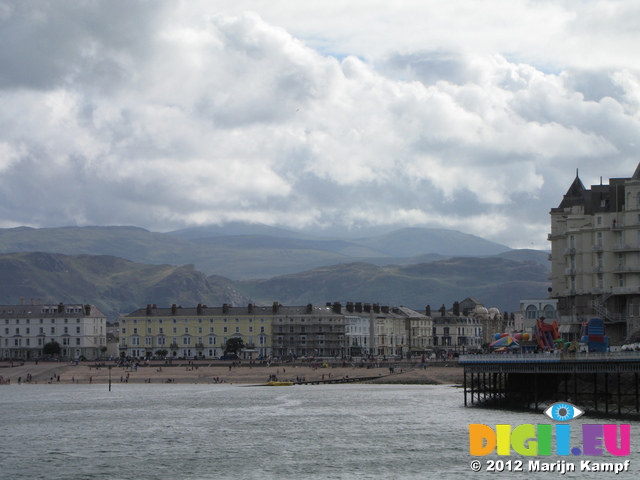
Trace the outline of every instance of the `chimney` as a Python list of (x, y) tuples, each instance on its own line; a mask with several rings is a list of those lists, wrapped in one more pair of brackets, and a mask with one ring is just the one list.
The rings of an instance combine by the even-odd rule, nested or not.
[(152, 308), (155, 309), (157, 309), (157, 304), (153, 304)]
[(427, 305), (425, 311), (425, 315), (427, 316), (431, 316), (431, 309), (430, 305)]
[(342, 307), (340, 303), (341, 302), (334, 302), (333, 307), (333, 311), (336, 313), (341, 313), (341, 309)]
[(371, 311), (371, 304), (367, 303), (365, 303), (364, 306), (364, 312), (366, 313), (370, 313)]
[(363, 307), (361, 302), (356, 302), (355, 307), (355, 311), (361, 313), (363, 311)]
[(63, 313), (64, 311), (64, 305), (61, 301), (58, 306), (58, 313)]
[(222, 306), (222, 313), (225, 314), (229, 312), (229, 305), (226, 303), (225, 302)]
[(90, 316), (91, 314), (91, 305), (88, 304), (84, 306), (85, 316)]
[(354, 309), (354, 305), (353, 302), (347, 302), (346, 309), (348, 312), (353, 313)]
[(374, 313), (380, 313), (380, 305), (378, 303), (374, 303), (376, 304), (373, 304), (373, 309)]
[(273, 313), (277, 313), (279, 308), (279, 302), (275, 301), (277, 302), (273, 302), (273, 304), (272, 309)]
[(441, 317), (444, 317), (446, 314), (446, 308), (444, 304), (443, 304), (439, 310), (441, 314)]
[(308, 314), (312, 313), (313, 307), (311, 303), (309, 303), (306, 308), (306, 313)]
[(198, 303), (200, 304), (197, 304), (197, 315), (202, 315), (203, 309), (202, 304)]
[(388, 314), (389, 312), (390, 311), (388, 306), (382, 306), (381, 309), (382, 313)]
[(247, 309), (248, 309), (248, 313), (251, 314), (253, 311), (253, 304), (251, 303), (249, 303)]
[(460, 316), (460, 308), (459, 301), (458, 303), (457, 301), (453, 303), (453, 315), (456, 316)]
[(152, 311), (152, 306), (151, 304), (147, 304), (146, 311), (146, 315), (151, 315)]
[(172, 304), (171, 309), (172, 316), (173, 314), (174, 316), (177, 312), (177, 306), (176, 304)]

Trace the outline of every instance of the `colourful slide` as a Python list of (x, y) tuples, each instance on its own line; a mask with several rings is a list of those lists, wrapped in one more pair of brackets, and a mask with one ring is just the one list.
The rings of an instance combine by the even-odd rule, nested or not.
[(536, 336), (539, 347), (544, 350), (550, 350), (554, 348), (554, 342), (560, 338), (557, 321), (554, 320), (552, 324), (545, 323), (542, 319), (537, 320), (536, 332)]

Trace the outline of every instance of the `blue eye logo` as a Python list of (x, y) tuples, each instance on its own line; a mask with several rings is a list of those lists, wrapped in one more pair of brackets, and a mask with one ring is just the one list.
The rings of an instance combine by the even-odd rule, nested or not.
[(552, 405), (545, 410), (544, 413), (546, 415), (550, 418), (556, 421), (567, 421), (575, 419), (583, 415), (585, 412), (576, 406), (568, 403), (561, 402)]

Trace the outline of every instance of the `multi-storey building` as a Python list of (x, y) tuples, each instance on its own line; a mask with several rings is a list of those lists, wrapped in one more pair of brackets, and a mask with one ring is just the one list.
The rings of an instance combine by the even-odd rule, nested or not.
[(595, 317), (604, 318), (607, 323), (607, 332), (613, 345), (622, 343), (624, 338), (640, 327), (640, 164), (630, 178), (610, 178), (608, 184), (592, 185), (590, 190), (585, 187), (577, 174), (558, 207), (551, 209), (551, 232), (548, 238), (551, 242), (551, 297), (557, 300), (561, 323), (579, 324)]
[(283, 306), (276, 302), (272, 308), (273, 313), (272, 317), (273, 355), (280, 357), (286, 356), (307, 357), (343, 357), (348, 355), (348, 346), (345, 334), (345, 324), (340, 303), (328, 304), (320, 307), (309, 304), (305, 307), (299, 306)]
[(62, 359), (99, 358), (106, 350), (106, 317), (95, 305), (69, 304), (60, 303), (56, 305), (0, 305), (0, 350), (4, 358), (35, 359), (43, 357), (43, 348), (47, 343), (56, 342), (61, 346), (60, 355)]
[(385, 356), (406, 356), (410, 354), (419, 355), (427, 352), (432, 345), (432, 319), (428, 316), (403, 306), (391, 308), (377, 304), (347, 302), (345, 317), (345, 333), (349, 347), (349, 355), (356, 356), (368, 355)]
[(246, 347), (242, 353), (244, 358), (254, 358), (271, 355), (271, 318), (273, 313), (271, 309), (250, 304), (246, 307), (233, 307), (226, 304), (220, 307), (209, 307), (200, 304), (194, 308), (183, 308), (174, 304), (169, 308), (159, 308), (155, 305), (148, 305), (120, 318), (120, 344), (119, 348), (121, 356), (148, 357), (164, 350), (169, 356), (185, 358), (213, 358), (223, 355), (227, 340), (231, 338), (242, 338)]
[(433, 320), (433, 340), (434, 348), (439, 350), (464, 352), (472, 350), (480, 349), (484, 341), (483, 334), (484, 328), (483, 321), (489, 318), (487, 309), (479, 304), (472, 310), (460, 312), (460, 303), (455, 302), (451, 310), (447, 310), (444, 304), (439, 310), (439, 316), (436, 315)]
[(430, 316), (405, 307), (392, 307), (391, 313), (403, 319), (405, 324), (407, 350), (405, 355), (421, 355), (430, 351), (433, 346), (433, 318)]
[(354, 304), (353, 302), (347, 302), (346, 309), (344, 313), (345, 333), (345, 338), (347, 346), (347, 354), (350, 356), (367, 356), (375, 354), (371, 351), (372, 342), (371, 327), (373, 318), (371, 305), (358, 302)]

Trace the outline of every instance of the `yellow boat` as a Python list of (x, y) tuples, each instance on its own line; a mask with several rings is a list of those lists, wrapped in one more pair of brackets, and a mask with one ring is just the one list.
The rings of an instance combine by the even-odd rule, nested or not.
[(271, 381), (266, 383), (267, 386), (292, 386), (293, 384), (293, 382), (289, 381)]

